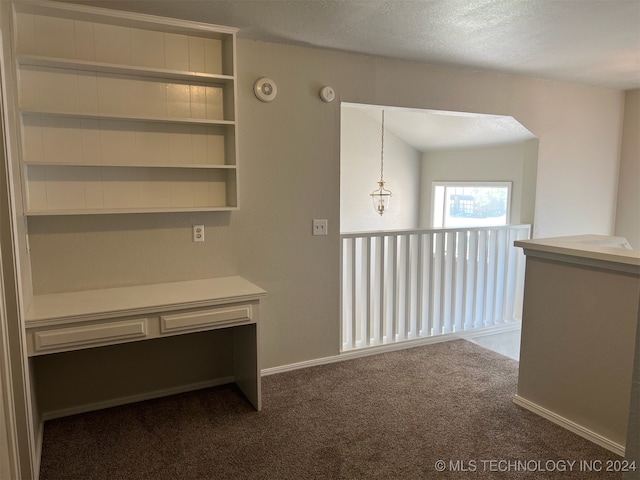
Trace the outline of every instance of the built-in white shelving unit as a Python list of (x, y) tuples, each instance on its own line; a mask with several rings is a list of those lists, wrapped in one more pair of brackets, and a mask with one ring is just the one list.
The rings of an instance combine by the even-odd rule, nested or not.
[(15, 55), (18, 80), (22, 138), (21, 159), (27, 215), (51, 215), (233, 210), (238, 208), (235, 29), (205, 24), (54, 2), (26, 1), (15, 3)]

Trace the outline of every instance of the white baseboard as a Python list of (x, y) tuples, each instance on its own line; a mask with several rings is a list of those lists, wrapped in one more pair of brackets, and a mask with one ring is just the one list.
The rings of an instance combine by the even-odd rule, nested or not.
[(296, 363), (263, 369), (261, 371), (261, 376), (266, 376), (289, 371), (316, 366), (329, 364), (372, 355), (411, 348), (423, 345), (443, 342), (457, 338), (455, 333), (436, 336), (413, 340), (409, 340), (396, 343), (367, 347), (341, 353), (334, 356), (324, 357)]
[(514, 331), (520, 329), (522, 325), (520, 320), (515, 320), (508, 323), (505, 323), (501, 325), (477, 329), (478, 330), (469, 330), (456, 333), (460, 338), (467, 339), (479, 338), (481, 337)]
[(87, 412), (107, 408), (153, 399), (176, 394), (232, 383), (235, 381), (234, 377), (227, 377), (170, 388), (125, 397), (121, 397), (106, 401), (76, 406), (68, 408), (42, 413), (42, 417), (43, 421)]
[(493, 327), (488, 327), (478, 330), (469, 330), (465, 331), (448, 333), (431, 337), (427, 337), (408, 340), (392, 343), (359, 348), (355, 350), (346, 351), (334, 356), (324, 357), (296, 363), (263, 369), (261, 371), (261, 376), (266, 376), (304, 368), (322, 365), (389, 352), (412, 348), (424, 345), (439, 343), (452, 340), (463, 339), (473, 336), (487, 335), (501, 333), (514, 330), (520, 328), (520, 322), (516, 321)]
[(625, 446), (619, 444), (587, 428), (561, 416), (530, 401), (516, 394), (513, 400), (515, 404), (524, 408), (562, 427), (622, 457), (625, 455)]

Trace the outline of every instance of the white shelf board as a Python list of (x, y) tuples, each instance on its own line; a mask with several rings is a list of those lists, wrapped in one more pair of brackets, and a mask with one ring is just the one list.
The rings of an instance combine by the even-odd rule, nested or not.
[(229, 165), (189, 164), (118, 164), (112, 163), (108, 164), (102, 163), (84, 163), (62, 162), (34, 162), (28, 161), (22, 163), (25, 165), (56, 167), (95, 167), (118, 168), (155, 168), (184, 169), (228, 169), (232, 170), (237, 169), (237, 165)]
[(69, 215), (122, 214), (160, 213), (200, 212), (214, 212), (233, 211), (238, 210), (238, 206), (212, 206), (208, 207), (164, 207), (142, 208), (113, 208), (91, 209), (39, 210), (27, 210), (25, 216), (62, 216)]
[(181, 71), (113, 64), (98, 62), (30, 55), (18, 55), (17, 60), (19, 65), (39, 66), (87, 71), (94, 71), (107, 73), (150, 77), (164, 79), (172, 79), (204, 82), (224, 85), (234, 83), (234, 76), (196, 72), (185, 72)]
[(107, 115), (90, 113), (70, 112), (58, 112), (38, 111), (26, 110), (22, 109), (20, 114), (27, 115), (42, 115), (66, 118), (80, 118), (97, 119), (119, 121), (138, 121), (156, 123), (170, 123), (185, 124), (208, 125), (234, 126), (236, 121), (226, 120), (189, 118), (167, 117), (150, 117), (130, 115)]

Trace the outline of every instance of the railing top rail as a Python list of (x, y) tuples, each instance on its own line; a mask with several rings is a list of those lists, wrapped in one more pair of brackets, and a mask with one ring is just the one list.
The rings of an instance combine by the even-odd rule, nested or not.
[(511, 224), (513, 225), (492, 226), (470, 227), (444, 228), (417, 229), (403, 230), (387, 230), (360, 232), (355, 232), (341, 233), (340, 235), (341, 239), (389, 236), (412, 235), (455, 232), (501, 230), (530, 230), (531, 226), (530, 224)]

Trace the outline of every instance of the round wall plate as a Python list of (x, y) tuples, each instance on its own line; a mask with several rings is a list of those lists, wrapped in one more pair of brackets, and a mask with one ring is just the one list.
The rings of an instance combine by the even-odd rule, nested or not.
[(322, 100), (326, 103), (329, 103), (333, 101), (335, 97), (335, 93), (331, 86), (324, 86), (320, 91), (320, 96)]
[(256, 96), (260, 101), (265, 102), (270, 102), (274, 100), (277, 94), (277, 87), (274, 81), (270, 78), (262, 77), (257, 80), (254, 85), (254, 92)]

